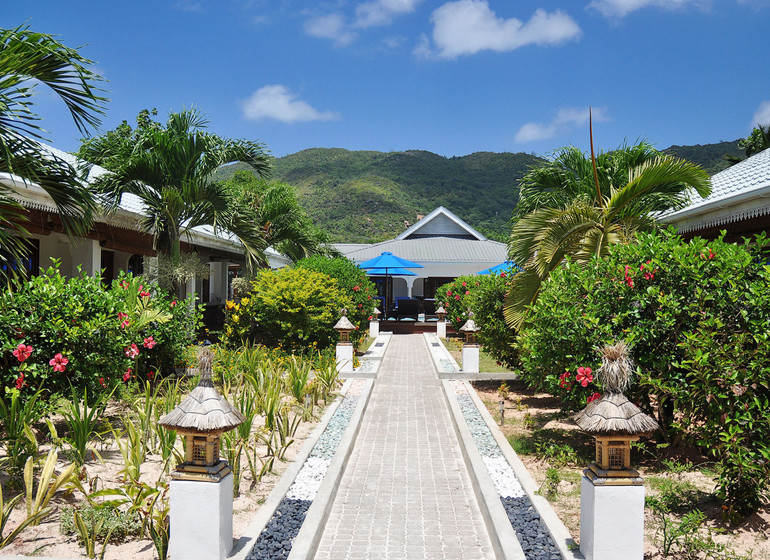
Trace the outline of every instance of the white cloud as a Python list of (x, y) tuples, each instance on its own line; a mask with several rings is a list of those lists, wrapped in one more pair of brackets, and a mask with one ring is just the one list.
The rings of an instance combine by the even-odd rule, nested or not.
[(323, 121), (336, 120), (340, 118), (339, 114), (329, 111), (319, 111), (304, 101), (300, 100), (284, 85), (276, 84), (262, 87), (252, 94), (250, 98), (242, 102), (241, 106), (244, 118), (253, 121), (258, 121), (264, 119), (272, 119), (287, 123), (311, 121)]
[(375, 0), (358, 5), (356, 9), (356, 19), (355, 26), (361, 28), (365, 28), (376, 26), (389, 25), (395, 16), (411, 13), (422, 0)]
[(434, 25), (432, 37), (434, 45), (432, 49), (428, 38), (423, 38), (414, 51), (419, 56), (434, 56), (451, 59), (464, 55), (471, 55), (483, 50), (502, 52), (511, 51), (528, 44), (545, 45), (554, 45), (579, 37), (581, 33), (579, 26), (570, 16), (559, 10), (549, 13), (541, 9), (536, 11), (528, 22), (524, 23), (515, 18), (505, 19), (498, 18), (490, 8), (487, 0), (461, 0), (445, 4), (434, 11), (430, 19)]
[[(585, 108), (565, 107), (558, 110), (554, 118), (548, 123), (542, 123), (530, 122), (525, 124), (519, 129), (514, 138), (516, 142), (523, 143), (544, 140), (553, 138), (572, 129), (584, 126), (589, 122), (589, 109)], [(592, 108), (592, 115), (593, 121), (600, 122), (608, 120), (604, 109), (600, 108)]]
[(651, 6), (672, 10), (684, 7), (688, 5), (703, 6), (705, 0), (592, 0), (587, 7), (594, 8), (605, 16), (611, 18), (622, 18), (630, 13), (646, 7)]
[(770, 125), (770, 100), (762, 102), (752, 118), (752, 129), (758, 125)]
[(304, 27), (307, 34), (314, 37), (333, 40), (337, 45), (342, 46), (350, 44), (356, 37), (355, 33), (349, 30), (344, 18), (341, 14), (330, 14), (311, 19), (306, 22)]

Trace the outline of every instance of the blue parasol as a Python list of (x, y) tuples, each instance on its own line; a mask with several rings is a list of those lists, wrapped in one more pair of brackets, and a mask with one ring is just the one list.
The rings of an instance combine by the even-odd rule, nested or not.
[[(374, 275), (385, 275), (385, 318), (389, 316), (388, 294), (387, 293), (388, 277), (392, 275), (417, 275), (403, 269), (410, 268), (424, 268), (420, 264), (401, 258), (389, 252), (384, 252), (378, 256), (359, 264), (359, 268), (366, 270), (374, 270), (378, 271)], [(396, 269), (408, 273), (406, 274), (395, 274)]]
[(522, 269), (513, 261), (508, 260), (500, 264), (490, 268), (481, 271), (476, 273), (478, 275), (485, 275), (492, 274), (497, 275), (504, 272), (517, 272)]

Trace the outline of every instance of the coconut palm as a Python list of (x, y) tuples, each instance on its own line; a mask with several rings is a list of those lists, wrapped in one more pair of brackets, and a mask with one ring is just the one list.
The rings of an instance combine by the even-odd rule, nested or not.
[[(93, 62), (80, 55), (77, 50), (67, 47), (49, 35), (33, 32), (24, 26), (11, 29), (0, 29), (0, 173), (7, 173), (23, 179), (18, 186), (23, 188), (26, 181), (34, 182), (45, 190), (56, 205), (66, 230), (71, 234), (81, 234), (88, 229), (95, 205), (91, 194), (79, 177), (78, 170), (46, 150), (37, 142), (43, 138), (43, 131), (33, 110), (33, 98), (37, 84), (42, 84), (55, 93), (65, 104), (79, 130), (85, 134), (89, 128), (99, 124), (105, 100), (96, 85), (102, 78), (88, 68)], [(0, 183), (0, 266), (9, 268), (0, 276), (15, 277), (13, 267), (7, 265), (14, 261), (19, 261), (26, 248), (24, 240), (26, 215), (10, 187)]]
[[(142, 111), (137, 119), (138, 125), (134, 131), (125, 122), (113, 131), (83, 142), (78, 155), (85, 160), (102, 166), (112, 172), (98, 178), (94, 184), (103, 195), (108, 207), (116, 209), (125, 193), (131, 193), (139, 197), (145, 206), (144, 229), (154, 235), (156, 248), (170, 256), (172, 264), (179, 263), (181, 237), (192, 228), (202, 225), (224, 226), (233, 201), (232, 193), (220, 183), (211, 180), (212, 173), (225, 164), (238, 161), (246, 163), (261, 176), (268, 176), (270, 168), (269, 157), (263, 145), (252, 141), (223, 139), (204, 130), (208, 122), (198, 110), (192, 109), (170, 114), (165, 127), (151, 120), (149, 111)], [(252, 223), (244, 219), (227, 223), (244, 243), (251, 261), (258, 260), (263, 248)]]
[(704, 197), (710, 193), (710, 178), (701, 168), (689, 162), (658, 153), (649, 144), (641, 143), (589, 158), (574, 147), (560, 149), (555, 159), (542, 167), (531, 170), (522, 180), (521, 199), (514, 218), (509, 246), (510, 258), (516, 262), (525, 264), (525, 269), (514, 278), (506, 303), (505, 314), (509, 324), (517, 328), (524, 321), (526, 307), (534, 302), (542, 282), (548, 278), (550, 272), (569, 258), (576, 262), (585, 262), (592, 258), (606, 256), (611, 245), (630, 242), (638, 231), (649, 230), (655, 227), (655, 214), (666, 209), (679, 207), (688, 202), (691, 188)]
[(727, 154), (723, 157), (730, 165), (734, 165), (766, 149), (770, 148), (770, 125), (764, 126), (758, 124), (747, 138), (738, 141), (738, 147), (744, 150), (745, 156), (735, 156), (731, 154)]

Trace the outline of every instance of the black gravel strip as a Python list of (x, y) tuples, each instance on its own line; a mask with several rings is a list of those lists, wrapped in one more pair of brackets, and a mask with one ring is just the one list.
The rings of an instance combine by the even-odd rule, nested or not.
[(539, 515), (532, 505), (528, 497), (501, 497), (501, 501), (508, 516), (509, 520), (517, 535), (527, 560), (562, 560), (562, 555), (555, 545), (546, 529), (543, 525)]
[(295, 500), (284, 498), (281, 502), (268, 523), (261, 533), (255, 544), (247, 557), (247, 560), (286, 560), (290, 554), (293, 540), (299, 532), (312, 501), (306, 500)]

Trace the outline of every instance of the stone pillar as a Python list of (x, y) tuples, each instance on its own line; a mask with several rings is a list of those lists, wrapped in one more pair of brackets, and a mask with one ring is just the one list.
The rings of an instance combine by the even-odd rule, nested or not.
[(439, 338), (446, 339), (446, 321), (440, 319), (437, 323), (437, 335)]
[(353, 373), (354, 369), (353, 364), (353, 344), (349, 342), (341, 342), (336, 345), (336, 357), (337, 371), (342, 374)]
[(645, 492), (641, 478), (633, 479), (618, 479), (597, 477), (587, 468), (583, 474), (581, 488), (580, 548), (586, 560), (642, 560), (644, 555), (644, 514)]
[(186, 480), (171, 480), (170, 485), (170, 508), (171, 530), (169, 546), (169, 558), (192, 560), (224, 560), (233, 549), (233, 476), (231, 472), (218, 482)]
[(467, 343), (463, 345), (462, 352), (462, 373), (479, 373), (479, 361), (480, 349), (478, 344), (469, 344)]
[(374, 338), (376, 338), (379, 334), (379, 321), (375, 319), (371, 319), (369, 323), (369, 335)]
[(209, 263), (210, 268), (209, 287), (209, 303), (223, 303), (228, 297), (228, 262), (224, 261), (215, 261)]
[(78, 264), (87, 275), (92, 277), (101, 275), (101, 253), (102, 249), (98, 240), (84, 239), (79, 239), (70, 246), (71, 255), (72, 269), (70, 275), (77, 278), (78, 274)]

